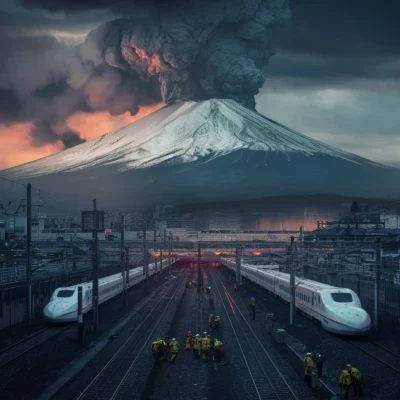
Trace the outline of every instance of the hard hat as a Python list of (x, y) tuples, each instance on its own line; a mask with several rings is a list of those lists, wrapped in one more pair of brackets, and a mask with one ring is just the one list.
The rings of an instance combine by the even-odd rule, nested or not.
[(207, 334), (207, 332), (203, 332), (203, 335), (206, 336)]
[(216, 318), (220, 318), (218, 315)]
[(312, 353), (308, 352), (307, 354), (306, 352), (306, 356), (311, 356)]
[(188, 334), (191, 334), (191, 331), (188, 331)]
[(176, 338), (171, 339), (174, 341), (176, 341)]
[(200, 337), (200, 335), (198, 334), (194, 335), (197, 337)]
[(346, 364), (348, 365), (345, 367), (350, 368), (353, 366), (351, 364)]

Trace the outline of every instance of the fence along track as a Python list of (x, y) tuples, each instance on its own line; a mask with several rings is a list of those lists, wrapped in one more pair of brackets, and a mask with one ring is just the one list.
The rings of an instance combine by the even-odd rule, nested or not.
[[(76, 399), (76, 400), (89, 399), (115, 399), (133, 368), (142, 352), (148, 343), (152, 334), (153, 334), (177, 291), (181, 286), (185, 277), (184, 273), (170, 289), (161, 297), (153, 308), (148, 313), (146, 317), (134, 330), (110, 359)], [(163, 305), (161, 314), (157, 314), (158, 307), (165, 299), (169, 299)], [(154, 326), (150, 333), (146, 332), (154, 321), (156, 319)], [(136, 354), (133, 360), (129, 360), (129, 356)], [(142, 337), (146, 334), (144, 344)], [(122, 369), (122, 375), (118, 374)], [(137, 343), (132, 345), (132, 342)]]
[[(211, 275), (229, 322), (231, 326), (250, 377), (253, 384), (256, 397), (261, 400), (273, 400), (277, 399), (282, 400), (299, 400), (277, 367), (238, 307), (236, 303), (229, 294), (219, 277), (215, 277), (215, 271)], [(222, 286), (222, 293), (217, 282)]]
[(51, 327), (44, 328), (25, 338), (11, 345), (4, 349), (0, 352), (1, 358), (0, 364), (0, 368), (4, 367), (15, 360), (28, 353), (36, 348), (40, 345), (48, 341), (54, 337), (67, 330), (72, 328), (73, 325), (67, 325), (69, 326), (57, 327)]

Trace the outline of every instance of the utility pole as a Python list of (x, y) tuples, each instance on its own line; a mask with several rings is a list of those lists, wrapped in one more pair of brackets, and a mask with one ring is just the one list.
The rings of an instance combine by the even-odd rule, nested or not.
[[(121, 218), (121, 228), (120, 253), (121, 273), (123, 287), (123, 291), (124, 291), (125, 283), (125, 256), (124, 251), (125, 247), (124, 238), (124, 216), (122, 213)], [(124, 298), (124, 292), (123, 294), (122, 298), (123, 296)], [(125, 300), (122, 301), (125, 302)]]
[[(302, 261), (303, 259), (303, 254), (304, 254), (303, 250), (304, 246), (303, 237), (303, 226), (300, 226), (300, 257)], [(305, 268), (303, 265), (302, 270), (302, 277), (305, 277)]]
[(31, 210), (32, 212), (31, 189), (31, 184), (28, 184), (27, 187), (27, 322), (30, 326), (32, 322), (32, 279), (31, 256), (31, 241), (32, 237), (31, 235), (32, 221)]
[(128, 303), (128, 299), (129, 279), (129, 247), (126, 247), (125, 250), (125, 263), (124, 261), (125, 267), (125, 273), (123, 276), (123, 293), (124, 303), (124, 307), (126, 310)]
[(163, 247), (161, 243), (160, 246), (160, 277), (161, 279), (161, 275), (163, 268)]
[(153, 250), (154, 254), (155, 272), (155, 279), (157, 283), (157, 258), (155, 254), (156, 254), (156, 239), (157, 241), (156, 232), (156, 224), (154, 218), (153, 221)]
[(164, 242), (164, 249), (166, 249), (166, 228), (164, 228), (163, 240)]
[(98, 221), (97, 204), (95, 198), (93, 201), (93, 207), (95, 223), (95, 229), (92, 234), (93, 238), (93, 272), (92, 270), (93, 278), (92, 300), (93, 320), (93, 331), (97, 331), (98, 323), (98, 312), (99, 280), (98, 257), (98, 235), (97, 231), (99, 223)]
[(201, 291), (201, 280), (202, 282), (201, 275), (201, 246), (199, 242), (198, 244), (198, 278), (197, 293), (200, 293)]
[(77, 314), (78, 330), (78, 343), (82, 345), (84, 338), (84, 327), (83, 323), (82, 306), (82, 299), (83, 297), (82, 286), (78, 286), (78, 310)]
[(381, 269), (381, 239), (377, 237), (376, 246), (376, 258), (375, 281), (375, 285), (374, 308), (374, 326), (375, 332), (377, 332), (379, 327), (379, 322), (380, 300), (380, 287), (381, 281), (380, 283)]
[(295, 292), (296, 288), (295, 283), (295, 276), (296, 270), (295, 272), (294, 247), (294, 238), (292, 235), (291, 239), (290, 248), (289, 266), (290, 270), (290, 324), (291, 326), (295, 325), (295, 315), (296, 311), (295, 298)]
[(146, 232), (147, 224), (145, 221), (145, 224), (143, 232), (143, 247), (144, 259), (145, 277), (145, 290), (147, 294), (148, 288), (148, 262), (147, 245), (147, 241)]
[(168, 246), (168, 257), (169, 271), (169, 275), (171, 275), (171, 256), (172, 258), (171, 251), (172, 245), (171, 240), (171, 236), (169, 236), (168, 241), (169, 241)]
[(240, 251), (240, 247), (238, 244), (236, 247), (236, 287), (239, 292), (240, 288), (240, 287), (242, 283), (241, 270), (241, 262)]

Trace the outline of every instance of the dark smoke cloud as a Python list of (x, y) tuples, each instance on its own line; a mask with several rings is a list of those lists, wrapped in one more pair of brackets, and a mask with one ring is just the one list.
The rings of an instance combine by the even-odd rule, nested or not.
[(85, 140), (80, 137), (79, 133), (75, 131), (70, 129), (63, 123), (57, 123), (50, 121), (42, 120), (34, 123), (32, 129), (32, 144), (38, 146), (55, 143), (61, 141), (66, 149), (77, 145), (85, 142)]
[(273, 36), (276, 29), (290, 20), (291, 14), (289, 0), (258, 0), (150, 1), (76, 1), (24, 0), (23, 4), (28, 7), (41, 7), (51, 11), (73, 12), (88, 9), (111, 8), (114, 14), (122, 14), (126, 17), (111, 21), (90, 32), (84, 43), (78, 46), (67, 46), (50, 37), (3, 37), (0, 43), (0, 51), (5, 61), (0, 65), (0, 103), (11, 97), (7, 112), (0, 111), (0, 122), (33, 121), (32, 139), (34, 144), (51, 143), (55, 140), (60, 140), (67, 146), (80, 141), (77, 131), (72, 133), (65, 122), (69, 116), (78, 111), (90, 112), (107, 110), (116, 115), (128, 111), (135, 115), (141, 105), (159, 102), (161, 98), (166, 104), (178, 101), (207, 99), (214, 97), (235, 99), (249, 106), (255, 106), (254, 96), (264, 84), (264, 77), (261, 71), (273, 54)]

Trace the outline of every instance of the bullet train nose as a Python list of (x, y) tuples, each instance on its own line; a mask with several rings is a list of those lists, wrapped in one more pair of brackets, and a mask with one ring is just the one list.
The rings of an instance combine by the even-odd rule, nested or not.
[(45, 306), (43, 313), (46, 320), (50, 322), (66, 322), (76, 320), (76, 309), (74, 313), (75, 307), (69, 303), (61, 301), (53, 301)]
[(348, 333), (358, 334), (367, 333), (371, 328), (371, 320), (369, 314), (364, 310), (360, 308), (354, 307), (342, 307), (335, 310), (335, 314), (340, 322), (341, 322), (350, 328)]

